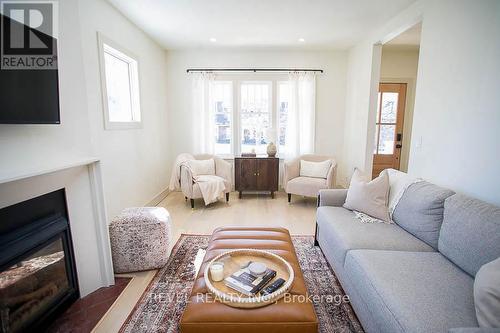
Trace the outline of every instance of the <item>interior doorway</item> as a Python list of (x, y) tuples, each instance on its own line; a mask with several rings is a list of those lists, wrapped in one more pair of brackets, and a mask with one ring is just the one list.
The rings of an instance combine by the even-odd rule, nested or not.
[(382, 45), (382, 49), (377, 106), (377, 112), (375, 122), (375, 136), (373, 148), (373, 155), (372, 178), (377, 177), (383, 169), (392, 168), (407, 172), (409, 165), (409, 155), (411, 148), (411, 133), (413, 121), (413, 109), (415, 98), (415, 90), (417, 77), (420, 41), (421, 23), (418, 23)]

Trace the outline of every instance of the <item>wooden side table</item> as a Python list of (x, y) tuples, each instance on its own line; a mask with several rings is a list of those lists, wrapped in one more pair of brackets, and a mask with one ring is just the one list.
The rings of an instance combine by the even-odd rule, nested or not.
[(235, 157), (235, 187), (239, 194), (240, 199), (243, 191), (268, 191), (271, 193), (271, 197), (274, 198), (274, 192), (278, 190), (279, 168), (279, 158), (273, 157)]

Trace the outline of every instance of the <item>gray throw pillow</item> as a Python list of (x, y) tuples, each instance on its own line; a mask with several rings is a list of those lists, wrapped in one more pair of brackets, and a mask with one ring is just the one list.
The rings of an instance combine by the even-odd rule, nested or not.
[(443, 221), (444, 207), (444, 200), (455, 193), (451, 190), (443, 188), (428, 182), (422, 181), (410, 185), (405, 191), (395, 208), (392, 217), (394, 222), (413, 235), (436, 249), (438, 248), (438, 243), (441, 226)]
[(474, 282), (474, 300), (477, 319), (480, 327), (496, 328), (500, 328), (500, 258), (499, 258), (482, 266), (477, 273)]

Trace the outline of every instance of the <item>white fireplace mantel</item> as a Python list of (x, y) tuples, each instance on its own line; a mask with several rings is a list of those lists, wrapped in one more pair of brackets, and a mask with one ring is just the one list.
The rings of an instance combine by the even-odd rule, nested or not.
[(37, 164), (13, 168), (0, 172), (0, 184), (6, 183), (14, 181), (37, 176), (67, 169), (91, 164), (99, 161), (99, 159), (95, 157), (81, 157), (55, 161), (49, 158), (47, 162), (40, 162)]
[(101, 287), (114, 284), (114, 278), (109, 240), (107, 219), (99, 158), (85, 157), (68, 160), (47, 163), (41, 162), (37, 165), (32, 165), (9, 172), (1, 171), (0, 176), (0, 208), (20, 202), (60, 189), (65, 187), (67, 204), (81, 296), (84, 296)]

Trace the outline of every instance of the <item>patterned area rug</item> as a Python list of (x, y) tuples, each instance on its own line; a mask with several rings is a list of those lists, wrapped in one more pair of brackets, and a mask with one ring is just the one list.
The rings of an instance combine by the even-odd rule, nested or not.
[[(170, 258), (166, 266), (158, 272), (129, 317), (120, 330), (121, 333), (154, 332), (179, 332), (178, 325), (195, 278), (195, 260), (199, 250), (207, 247), (209, 236), (182, 235), (172, 251)], [(330, 295), (336, 299), (340, 299), (344, 294), (339, 282), (327, 262), (320, 249), (313, 246), (313, 236), (293, 236), (293, 241), (309, 292), (310, 296)], [(352, 309), (348, 302), (338, 302), (331, 299), (313, 303), (320, 323), (320, 332), (364, 332)]]

